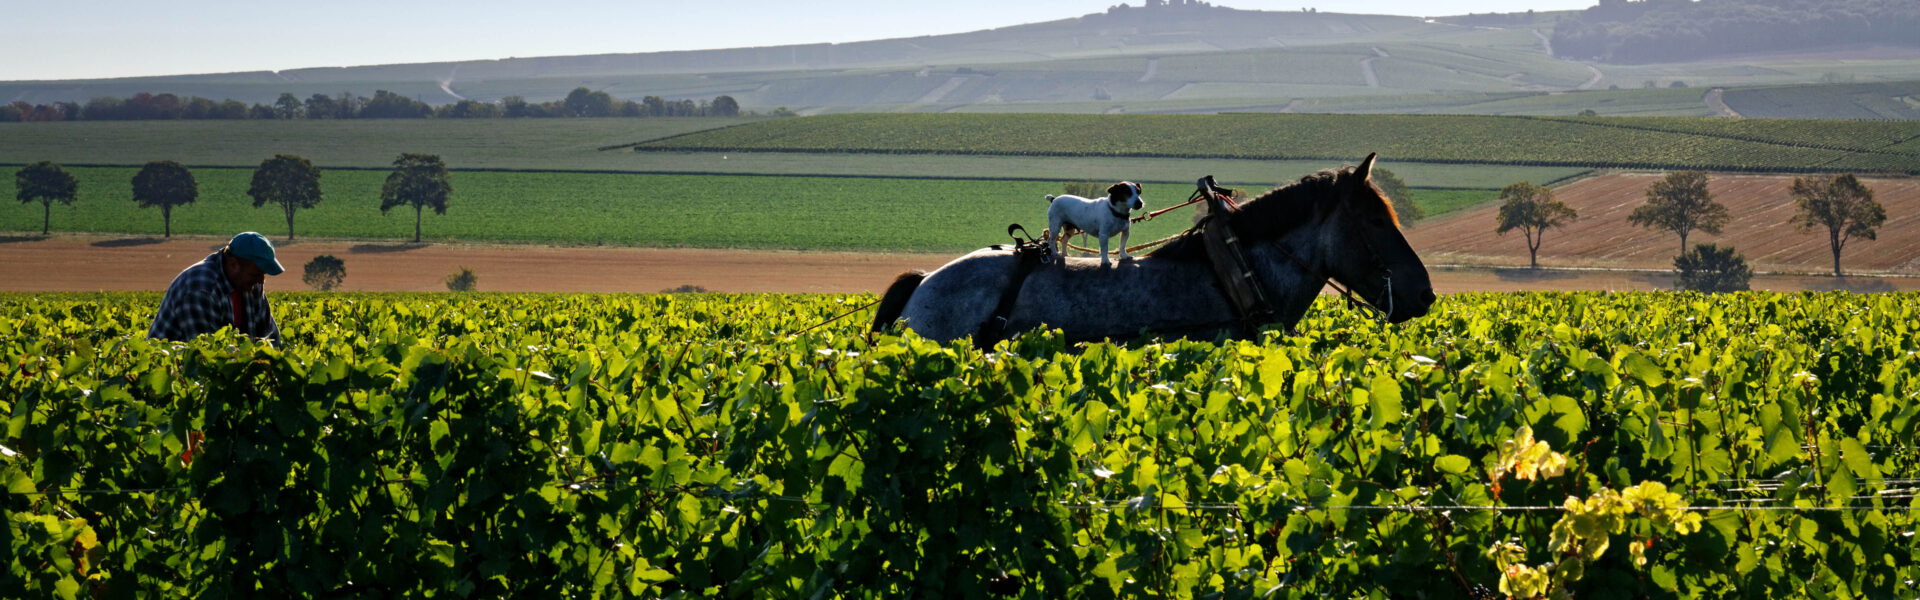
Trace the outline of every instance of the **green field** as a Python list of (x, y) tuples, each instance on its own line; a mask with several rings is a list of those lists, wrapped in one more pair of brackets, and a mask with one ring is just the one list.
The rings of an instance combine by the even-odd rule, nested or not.
[[(798, 177), (469, 172), (454, 174), (452, 204), (446, 215), (425, 214), (424, 239), (439, 242), (503, 242), (571, 245), (940, 252), (965, 251), (1005, 241), (1006, 224), (1020, 222), (1034, 232), (1045, 226), (1045, 194), (1061, 194), (1060, 182)], [(295, 238), (412, 239), (413, 212), (379, 213), (379, 191), (386, 172), (329, 170), (322, 175), (323, 202), (295, 215)], [(197, 169), (201, 200), (174, 212), (173, 229), (176, 234), (229, 235), (234, 231), (255, 230), (283, 240), (288, 230), (278, 206), (255, 208), (245, 193), (252, 171), (245, 169)], [(74, 206), (54, 206), (53, 230), (159, 236), (163, 225), (158, 210), (137, 210), (130, 199), (131, 168), (75, 168), (83, 192)], [(41, 228), (41, 204), (0, 203), (0, 230), (37, 234)], [(1189, 225), (1186, 212), (1136, 226), (1135, 243), (1179, 232)], [(1153, 201), (1162, 208), (1186, 199), (1185, 187), (1176, 199), (1171, 192)], [(0, 190), (11, 198), (13, 185), (9, 177)]]
[[(1718, 121), (1657, 117), (1573, 118), (1418, 115), (1306, 115), (1284, 114), (1166, 115), (1028, 115), (890, 114), (886, 115), (836, 115), (772, 121), (689, 134), (640, 144), (638, 150), (984, 154), (1053, 156), (1216, 157), (1250, 159), (1339, 159), (1376, 152), (1400, 161), (1581, 167), (1676, 168), (1742, 171), (1844, 171), (1920, 173), (1920, 156), (1891, 146), (1897, 141), (1920, 137), (1920, 122)], [(1859, 139), (1841, 144), (1832, 141), (1851, 134)]]
[(1842, 119), (1920, 119), (1920, 80), (1903, 82), (1766, 87), (1728, 90), (1723, 99), (1728, 106), (1745, 117), (1776, 117)]
[(867, 342), (862, 315), (793, 336), (873, 297), (274, 293), (283, 340), (270, 346), (220, 332), (181, 346), (142, 339), (160, 295), (149, 294), (0, 295), (1, 480), (6, 486), (0, 581), (21, 596), (190, 597), (428, 596), (847, 598), (1393, 597), (1640, 597), (1903, 598), (1920, 578), (1914, 475), (1920, 467), (1920, 299), (1911, 294), (1536, 293), (1447, 295), (1426, 317), (1388, 328), (1325, 298), (1292, 335), (1226, 343), (1138, 341), (1067, 349), (1057, 334), (1029, 333), (989, 352), (887, 334)]
[[(291, 153), (308, 158), (323, 168), (387, 168), (401, 152), (439, 153), (454, 170), (580, 171), (749, 175), (838, 175), (959, 179), (995, 179), (1188, 181), (1207, 174), (1243, 185), (1269, 185), (1313, 171), (1359, 161), (1364, 155), (1307, 161), (1101, 157), (1021, 157), (873, 154), (674, 152), (631, 152), (598, 148), (747, 122), (741, 119), (596, 119), (309, 121), (219, 122), (215, 121), (0, 123), (0, 165), (16, 166), (46, 160), (67, 165), (138, 166), (155, 159), (175, 160), (194, 168), (224, 166), (252, 168), (274, 153)], [(1381, 160), (1415, 187), (1496, 189), (1514, 181), (1557, 181), (1586, 171), (1579, 168), (1405, 163), (1387, 155)]]
[(621, 170), (632, 162), (598, 152), (595, 148), (750, 122), (743, 118), (642, 118), (556, 119), (416, 119), (209, 121), (95, 121), (32, 123), (0, 123), (0, 164), (25, 164), (45, 160), (64, 164), (138, 166), (153, 160), (174, 160), (192, 167), (257, 167), (264, 159), (282, 153), (302, 156), (323, 167), (389, 168), (397, 155), (407, 152), (438, 154), (452, 167), (467, 169), (578, 170)]

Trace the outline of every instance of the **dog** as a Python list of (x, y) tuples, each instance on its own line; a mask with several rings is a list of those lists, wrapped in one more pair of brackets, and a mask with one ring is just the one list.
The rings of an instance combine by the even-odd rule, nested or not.
[(1070, 195), (1044, 196), (1050, 204), (1048, 212), (1048, 236), (1055, 256), (1065, 256), (1060, 253), (1060, 238), (1076, 229), (1095, 235), (1099, 239), (1102, 267), (1110, 266), (1108, 255), (1108, 239), (1117, 232), (1121, 237), (1119, 259), (1124, 261), (1133, 259), (1125, 250), (1130, 234), (1130, 212), (1144, 208), (1141, 184), (1123, 181), (1108, 187), (1108, 197), (1091, 199)]

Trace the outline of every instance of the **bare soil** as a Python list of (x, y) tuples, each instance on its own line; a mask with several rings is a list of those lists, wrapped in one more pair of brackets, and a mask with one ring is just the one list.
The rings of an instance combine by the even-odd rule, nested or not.
[[(1555, 197), (1577, 211), (1580, 219), (1564, 227), (1547, 230), (1538, 260), (1544, 266), (1669, 270), (1681, 249), (1678, 236), (1670, 231), (1643, 228), (1629, 224), (1626, 217), (1645, 201), (1645, 190), (1665, 174), (1617, 173), (1584, 179), (1554, 190)], [(1832, 256), (1826, 229), (1801, 231), (1789, 222), (1797, 210), (1789, 193), (1792, 176), (1710, 174), (1708, 187), (1713, 199), (1727, 206), (1734, 219), (1717, 235), (1693, 231), (1687, 244), (1710, 243), (1735, 247), (1756, 271), (1810, 274), (1832, 274)], [(1889, 216), (1874, 240), (1853, 238), (1844, 248), (1840, 263), (1847, 274), (1920, 275), (1920, 178), (1862, 178)], [(1431, 264), (1527, 266), (1528, 254), (1525, 236), (1518, 230), (1502, 235), (1495, 234), (1497, 204), (1490, 205), (1413, 227), (1406, 232), (1410, 243)]]
[[(475, 270), (481, 291), (534, 292), (660, 292), (689, 285), (712, 292), (849, 293), (882, 291), (901, 272), (913, 269), (934, 269), (955, 257), (948, 255), (876, 254), (678, 249), (425, 245), (300, 240), (279, 245), (279, 256), (288, 273), (268, 279), (269, 291), (310, 290), (301, 280), (302, 266), (314, 256), (325, 254), (343, 259), (347, 272), (342, 291), (445, 291), (444, 279), (462, 266)], [(0, 237), (0, 291), (96, 291), (163, 290), (179, 270), (204, 258), (225, 240), (199, 239), (36, 237)], [(1621, 291), (1671, 289), (1671, 276), (1663, 272), (1608, 269), (1533, 269), (1498, 266), (1450, 267), (1428, 258), (1437, 292), (1552, 290)], [(1920, 289), (1920, 278), (1905, 277), (1836, 279), (1823, 276), (1756, 276), (1754, 288), (1784, 291), (1846, 289), (1881, 291)], [(1524, 245), (1514, 239), (1501, 242), (1518, 247), (1524, 264)], [(1421, 241), (1414, 246), (1428, 253)]]

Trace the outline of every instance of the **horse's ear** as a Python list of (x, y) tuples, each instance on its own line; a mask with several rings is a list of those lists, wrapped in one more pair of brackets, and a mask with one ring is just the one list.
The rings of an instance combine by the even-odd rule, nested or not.
[(1365, 182), (1370, 180), (1370, 172), (1378, 153), (1370, 153), (1354, 171), (1354, 174), (1358, 177), (1360, 181)]

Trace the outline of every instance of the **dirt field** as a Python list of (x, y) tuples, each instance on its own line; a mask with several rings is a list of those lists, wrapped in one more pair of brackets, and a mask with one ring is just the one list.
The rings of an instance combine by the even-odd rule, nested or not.
[[(1539, 255), (1540, 265), (1668, 270), (1680, 249), (1679, 238), (1671, 232), (1629, 225), (1627, 216), (1645, 201), (1645, 190), (1665, 175), (1623, 172), (1582, 180), (1554, 190), (1555, 198), (1578, 211), (1580, 218), (1568, 227), (1547, 230)], [(1719, 236), (1693, 231), (1687, 243), (1714, 243), (1734, 246), (1756, 271), (1813, 273), (1832, 272), (1832, 258), (1825, 229), (1800, 232), (1789, 221), (1796, 209), (1789, 193), (1792, 176), (1710, 174), (1709, 190), (1715, 200), (1726, 205), (1734, 217)], [(1920, 178), (1880, 179), (1863, 179), (1889, 216), (1875, 240), (1855, 239), (1848, 242), (1842, 254), (1842, 268), (1848, 272), (1920, 275)], [(1526, 266), (1529, 260), (1524, 234), (1514, 230), (1503, 236), (1494, 234), (1498, 206), (1490, 205), (1415, 227), (1406, 232), (1410, 242), (1430, 264), (1456, 264)]]
[[(445, 291), (444, 278), (463, 265), (476, 271), (482, 291), (621, 292), (651, 293), (689, 285), (717, 292), (879, 292), (903, 270), (936, 268), (953, 256), (614, 248), (563, 248), (532, 246), (458, 246), (299, 241), (279, 246), (280, 259), (289, 272), (268, 280), (269, 291), (310, 290), (300, 279), (302, 266), (315, 255), (330, 254), (346, 262), (345, 291)], [(79, 291), (164, 290), (175, 273), (203, 258), (223, 241), (206, 238), (163, 241), (151, 238), (0, 238), (0, 291)], [(1609, 270), (1541, 270), (1487, 267), (1453, 268), (1428, 260), (1437, 292), (1545, 290), (1650, 290), (1670, 288), (1670, 277), (1662, 273)], [(1920, 289), (1920, 278), (1853, 278), (1841, 283), (1829, 277), (1755, 277), (1754, 288), (1788, 291), (1842, 287), (1864, 291)]]

